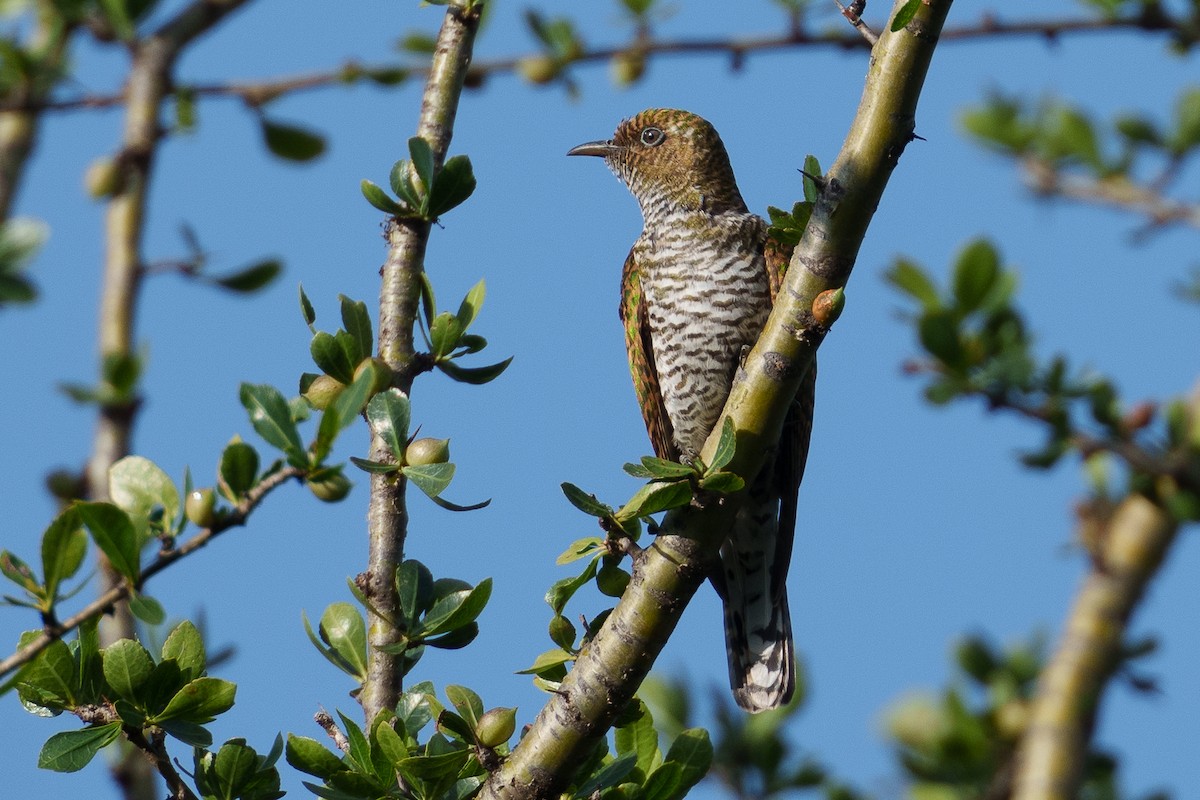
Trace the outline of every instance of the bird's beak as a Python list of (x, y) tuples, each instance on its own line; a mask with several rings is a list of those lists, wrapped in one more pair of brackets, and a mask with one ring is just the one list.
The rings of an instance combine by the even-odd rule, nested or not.
[(567, 152), (567, 156), (582, 156), (580, 155), (592, 156), (607, 157), (619, 149), (611, 140), (599, 140), (578, 145)]

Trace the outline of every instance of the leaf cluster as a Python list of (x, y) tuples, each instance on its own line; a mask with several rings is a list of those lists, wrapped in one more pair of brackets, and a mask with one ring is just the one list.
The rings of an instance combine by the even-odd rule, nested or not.
[(1200, 86), (1183, 90), (1177, 99), (1172, 119), (1164, 126), (1143, 115), (1132, 113), (1118, 116), (1112, 123), (1102, 125), (1082, 110), (1065, 102), (1046, 99), (1034, 104), (1013, 96), (993, 94), (981, 105), (962, 112), (961, 123), (966, 132), (986, 146), (1015, 157), (1032, 158), (1053, 169), (1077, 168), (1102, 181), (1135, 180), (1135, 169), (1142, 155), (1155, 155), (1176, 171), (1181, 161), (1200, 150)]
[[(423, 655), (427, 646), (442, 649), (461, 649), (475, 639), (479, 632), (477, 620), (491, 596), (492, 582), (489, 577), (474, 585), (455, 578), (434, 579), (429, 569), (419, 561), (410, 559), (399, 565), (394, 573), (399, 608), (396, 614), (387, 613), (372, 603), (352, 581), (348, 583), (354, 597), (365, 610), (399, 632), (399, 641), (380, 649), (401, 656), (401, 676), (408, 674)], [(323, 614), (315, 634), (306, 616), (303, 621), (310, 641), (327, 660), (361, 684), (367, 679), (368, 652), (366, 624), (362, 613), (350, 603), (341, 602), (330, 605)]]
[(687, 728), (677, 732), (665, 753), (660, 748), (660, 739), (651, 710), (636, 696), (618, 717), (614, 725), (613, 747), (611, 753), (607, 740), (601, 740), (579, 768), (565, 796), (578, 800), (598, 797), (604, 800), (679, 800), (706, 775), (713, 760), (713, 748), (707, 732), (701, 728)]
[[(898, 700), (885, 715), (884, 725), (905, 774), (911, 782), (909, 790), (913, 797), (935, 797), (950, 800), (972, 800), (996, 792), (1030, 722), (1031, 702), (1044, 661), (1044, 644), (1040, 638), (1001, 649), (982, 636), (966, 636), (954, 648), (956, 675), (951, 684), (939, 693), (912, 694)], [(1115, 758), (1092, 747), (1086, 758), (1080, 797), (1121, 798)], [(1145, 656), (1154, 649), (1152, 641), (1127, 648), (1122, 663)], [(1162, 795), (1148, 795), (1144, 800), (1163, 800)]]
[(444, 214), (466, 201), (476, 188), (476, 181), (469, 157), (461, 155), (451, 157), (437, 170), (431, 144), (425, 139), (418, 136), (409, 139), (408, 145), (410, 158), (395, 162), (389, 176), (389, 186), (398, 200), (394, 199), (375, 183), (364, 179), (361, 185), (362, 194), (372, 206), (398, 219), (435, 222)]
[[(381, 798), (414, 798), (418, 800), (465, 800), (476, 792), (487, 775), (488, 765), (509, 752), (507, 741), (515, 729), (515, 709), (496, 708), (486, 712), (478, 694), (463, 686), (446, 686), (446, 695), (454, 710), (439, 702), (432, 684), (423, 681), (404, 693), (394, 711), (381, 712), (366, 732), (345, 715), (338, 713), (347, 743), (344, 754), (335, 755), (314, 739), (289, 734), (285, 758), (294, 768), (320, 779), (322, 784), (307, 782), (303, 784), (317, 796), (331, 800), (377, 800)], [(436, 722), (434, 730), (422, 741), (421, 735), (430, 722)]]
[[(55, 641), (19, 671), (11, 682), (27, 711), (42, 716), (56, 716), (65, 711), (74, 713), (90, 723), (81, 729), (57, 733), (48, 739), (39, 758), (39, 767), (68, 773), (83, 768), (101, 748), (123, 735), (157, 736), (158, 730), (196, 748), (210, 747), (213, 738), (205, 726), (233, 706), (236, 690), (235, 684), (206, 675), (207, 658), (200, 633), (190, 621), (178, 624), (167, 637), (157, 660), (138, 642), (124, 638), (101, 650), (95, 619), (81, 626), (78, 637), (71, 642)], [(22, 646), (40, 633), (33, 630), (22, 636)]]
[(426, 273), (421, 273), (421, 305), (420, 330), (428, 348), (428, 359), (433, 366), (456, 381), (474, 385), (481, 385), (492, 381), (505, 371), (511, 362), (513, 357), (482, 367), (463, 367), (455, 362), (464, 356), (480, 352), (487, 346), (487, 340), (482, 336), (468, 332), (480, 313), (486, 294), (486, 284), (482, 279), (471, 288), (461, 302), (456, 313), (438, 311), (435, 293)]
[(807, 225), (820, 192), (819, 182), (823, 179), (820, 164), (816, 157), (810, 154), (806, 157), (803, 170), (803, 184), (804, 200), (794, 204), (790, 213), (773, 206), (768, 206), (768, 214), (770, 222), (768, 233), (769, 240), (789, 250), (799, 244)]
[(914, 319), (918, 338), (929, 359), (909, 365), (912, 371), (930, 375), (924, 394), (931, 403), (943, 404), (966, 397), (982, 397), (991, 409), (1009, 409), (1044, 426), (1047, 441), (1041, 449), (1022, 454), (1022, 461), (1029, 467), (1049, 468), (1074, 449), (1086, 458), (1105, 451), (1119, 455), (1131, 469), (1131, 489), (1156, 496), (1181, 521), (1200, 520), (1200, 412), (1183, 399), (1170, 402), (1159, 424), (1155, 424), (1155, 407), (1149, 403), (1125, 407), (1111, 379), (1092, 371), (1073, 372), (1064, 356), (1043, 363), (1036, 357), (1025, 320), (1012, 302), (1018, 278), (1014, 270), (1002, 267), (999, 251), (990, 242), (980, 239), (969, 243), (957, 256), (948, 289), (939, 289), (922, 267), (903, 259), (897, 260), (887, 274), (887, 280), (918, 305)]

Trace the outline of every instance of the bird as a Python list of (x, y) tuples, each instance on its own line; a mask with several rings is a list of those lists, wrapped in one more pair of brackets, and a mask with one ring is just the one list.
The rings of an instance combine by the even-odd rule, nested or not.
[[(611, 139), (588, 142), (569, 149), (568, 156), (600, 156), (638, 200), (645, 223), (623, 266), (619, 309), (635, 392), (656, 457), (676, 461), (694, 461), (720, 417), (742, 359), (762, 332), (791, 255), (791, 247), (769, 235), (766, 221), (749, 211), (738, 188), (727, 151), (714, 126), (698, 115), (678, 109), (654, 108), (622, 121)], [(720, 550), (720, 567), (710, 577), (722, 599), (730, 685), (737, 705), (754, 713), (784, 706), (794, 694), (796, 682), (794, 645), (785, 583), (791, 557), (799, 488), (807, 458), (811, 430), (816, 367), (813, 363), (790, 409), (780, 441), (759, 473)]]

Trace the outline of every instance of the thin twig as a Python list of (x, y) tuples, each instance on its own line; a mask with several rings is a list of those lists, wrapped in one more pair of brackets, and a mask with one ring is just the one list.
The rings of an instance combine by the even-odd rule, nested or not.
[(166, 750), (164, 735), (161, 731), (155, 733), (148, 739), (140, 727), (125, 725), (122, 729), (130, 743), (144, 754), (163, 778), (170, 792), (169, 800), (199, 800), (175, 768)]
[(343, 752), (348, 753), (350, 749), (350, 745), (348, 740), (332, 717), (324, 708), (321, 708), (314, 716), (314, 720), (326, 733), (333, 741), (336, 747)]
[[(815, 47), (854, 50), (868, 48), (873, 44), (859, 32), (848, 34), (832, 31), (815, 34), (800, 28), (783, 34), (719, 38), (699, 38), (637, 41), (638, 52), (645, 56), (712, 55), (742, 58), (750, 54)], [(276, 78), (203, 84), (182, 84), (178, 87), (198, 97), (230, 97), (256, 107), (284, 95), (342, 85), (349, 80), (375, 72), (402, 70), (414, 76), (426, 76), (430, 70), (427, 65), (401, 64), (364, 65), (352, 60), (326, 70)], [(1072, 18), (1007, 22), (990, 15), (979, 22), (941, 31), (941, 42), (966, 42), (1001, 37), (1032, 37), (1055, 41), (1063, 36), (1111, 31), (1171, 31), (1186, 24), (1186, 20), (1150, 20), (1138, 15), (1115, 18)], [(37, 109), (51, 111), (109, 108), (124, 103), (125, 93), (87, 95), (57, 100), (10, 99), (0, 104), (0, 111)], [(469, 72), (473, 85), (495, 75), (515, 73), (522, 61), (538, 52), (475, 62)], [(606, 63), (630, 50), (631, 44), (590, 49), (571, 59), (570, 64)]]
[(868, 43), (873, 46), (878, 40), (878, 36), (865, 22), (860, 15), (861, 11), (859, 9), (861, 5), (866, 5), (860, 1), (853, 3), (851, 7), (846, 7), (838, 0), (834, 0), (835, 5), (837, 5), (843, 17), (853, 26), (854, 26)]

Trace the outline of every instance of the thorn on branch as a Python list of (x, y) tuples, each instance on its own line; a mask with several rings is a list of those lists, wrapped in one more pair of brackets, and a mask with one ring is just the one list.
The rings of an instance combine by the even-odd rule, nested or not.
[(861, 16), (866, 6), (865, 0), (853, 0), (849, 6), (845, 6), (838, 0), (834, 0), (842, 15), (862, 36), (872, 47), (878, 40), (878, 36), (863, 20)]

